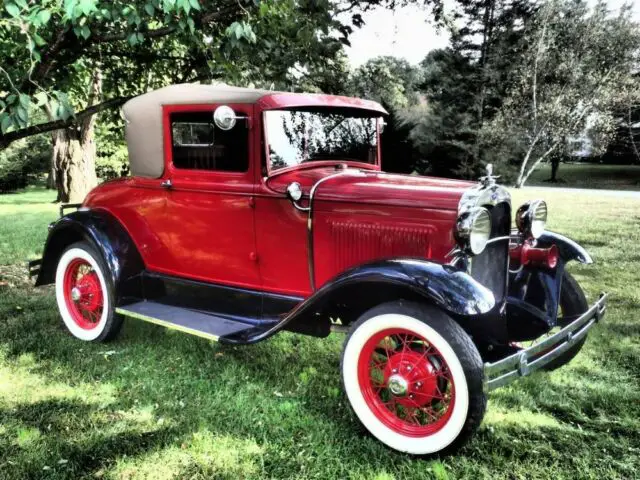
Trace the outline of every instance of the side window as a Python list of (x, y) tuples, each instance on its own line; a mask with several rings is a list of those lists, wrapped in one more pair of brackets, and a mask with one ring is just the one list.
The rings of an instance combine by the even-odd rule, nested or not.
[(248, 130), (245, 122), (239, 122), (230, 130), (225, 131), (215, 126), (213, 122), (213, 111), (205, 112), (178, 112), (170, 114), (172, 141), (172, 161), (175, 168), (184, 169), (235, 172), (246, 172), (248, 168)]

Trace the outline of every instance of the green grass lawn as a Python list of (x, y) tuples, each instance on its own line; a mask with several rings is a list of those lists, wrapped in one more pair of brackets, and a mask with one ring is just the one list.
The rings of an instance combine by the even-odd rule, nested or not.
[(551, 164), (544, 164), (531, 175), (526, 184), (530, 186), (555, 186), (559, 187), (597, 189), (628, 190), (640, 190), (640, 165), (605, 165), (584, 163), (580, 164), (563, 164), (558, 169), (558, 183), (547, 182), (551, 175)]
[[(612, 293), (607, 319), (591, 334), (583, 351), (569, 366), (550, 374), (542, 372), (491, 394), (486, 419), (473, 441), (456, 456), (440, 459), (419, 459), (393, 452), (363, 433), (341, 390), (338, 369), (343, 336), (335, 335), (324, 341), (286, 333), (251, 347), (230, 347), (127, 319), (120, 337), (111, 344), (88, 344), (72, 338), (61, 326), (51, 288), (32, 289), (21, 271), (23, 260), (36, 255), (45, 239), (47, 223), (57, 216), (50, 193), (34, 190), (22, 194), (0, 196), (0, 272), (0, 355), (0, 479), (53, 478), (230, 478), (357, 478), (370, 479), (471, 478), (514, 479), (637, 478), (640, 470), (640, 288), (640, 200), (540, 192), (549, 202), (550, 228), (570, 235), (593, 253), (596, 265), (570, 267), (593, 301), (601, 289)], [(514, 205), (539, 193), (531, 190), (514, 192)]]

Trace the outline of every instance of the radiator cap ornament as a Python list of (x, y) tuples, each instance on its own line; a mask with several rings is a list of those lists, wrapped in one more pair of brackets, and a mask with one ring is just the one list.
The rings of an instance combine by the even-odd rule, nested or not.
[(489, 163), (488, 163), (485, 168), (486, 175), (481, 177), (479, 179), (482, 185), (486, 187), (491, 186), (496, 184), (496, 179), (500, 178), (498, 177), (500, 176), (494, 176), (493, 173), (493, 164)]

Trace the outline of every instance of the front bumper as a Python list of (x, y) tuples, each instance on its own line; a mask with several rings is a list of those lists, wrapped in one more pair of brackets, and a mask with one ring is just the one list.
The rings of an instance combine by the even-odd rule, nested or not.
[(599, 300), (582, 315), (558, 332), (527, 349), (522, 350), (494, 363), (484, 363), (484, 377), (485, 391), (491, 391), (499, 387), (509, 384), (520, 377), (525, 376), (543, 367), (565, 352), (587, 335), (588, 331), (602, 318), (605, 312), (607, 294), (601, 294)]

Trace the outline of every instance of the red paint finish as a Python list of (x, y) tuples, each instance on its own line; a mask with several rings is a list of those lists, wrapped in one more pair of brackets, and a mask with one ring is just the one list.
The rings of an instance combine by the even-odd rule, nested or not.
[[(447, 364), (440, 352), (423, 337), (409, 330), (396, 328), (384, 330), (373, 335), (365, 344), (358, 358), (358, 382), (364, 398), (372, 413), (384, 424), (397, 433), (411, 437), (423, 437), (431, 435), (442, 429), (450, 419), (455, 401), (455, 386)], [(392, 393), (394, 379), (399, 380), (407, 387), (403, 394)]]
[[(86, 199), (85, 206), (108, 211), (119, 220), (135, 242), (149, 270), (203, 281), (300, 296), (312, 294), (309, 273), (310, 244), (307, 213), (296, 210), (286, 196), (286, 188), (292, 181), (300, 182), (306, 198), (300, 203), (307, 206), (312, 188), (319, 181), (335, 174), (317, 188), (313, 202), (313, 256), (316, 288), (350, 266), (373, 260), (398, 256), (410, 256), (443, 260), (454, 242), (452, 232), (460, 196), (473, 184), (459, 181), (382, 173), (379, 166), (357, 162), (313, 162), (277, 171), (267, 178), (266, 153), (262, 116), (263, 109), (308, 106), (363, 109), (377, 114), (385, 111), (374, 102), (321, 95), (275, 94), (264, 97), (254, 104), (232, 104), (234, 110), (248, 117), (249, 169), (243, 173), (178, 169), (172, 163), (170, 113), (213, 111), (217, 105), (168, 105), (164, 107), (165, 173), (160, 179), (135, 178), (106, 183), (93, 190)], [(171, 189), (160, 187), (165, 180), (171, 180)]]
[[(89, 262), (83, 259), (77, 258), (69, 263), (64, 274), (63, 283), (64, 296), (67, 309), (75, 323), (82, 329), (89, 330), (96, 328), (102, 315), (104, 302), (103, 293), (97, 273), (93, 269)], [(80, 296), (76, 299), (72, 298), (73, 290)]]

